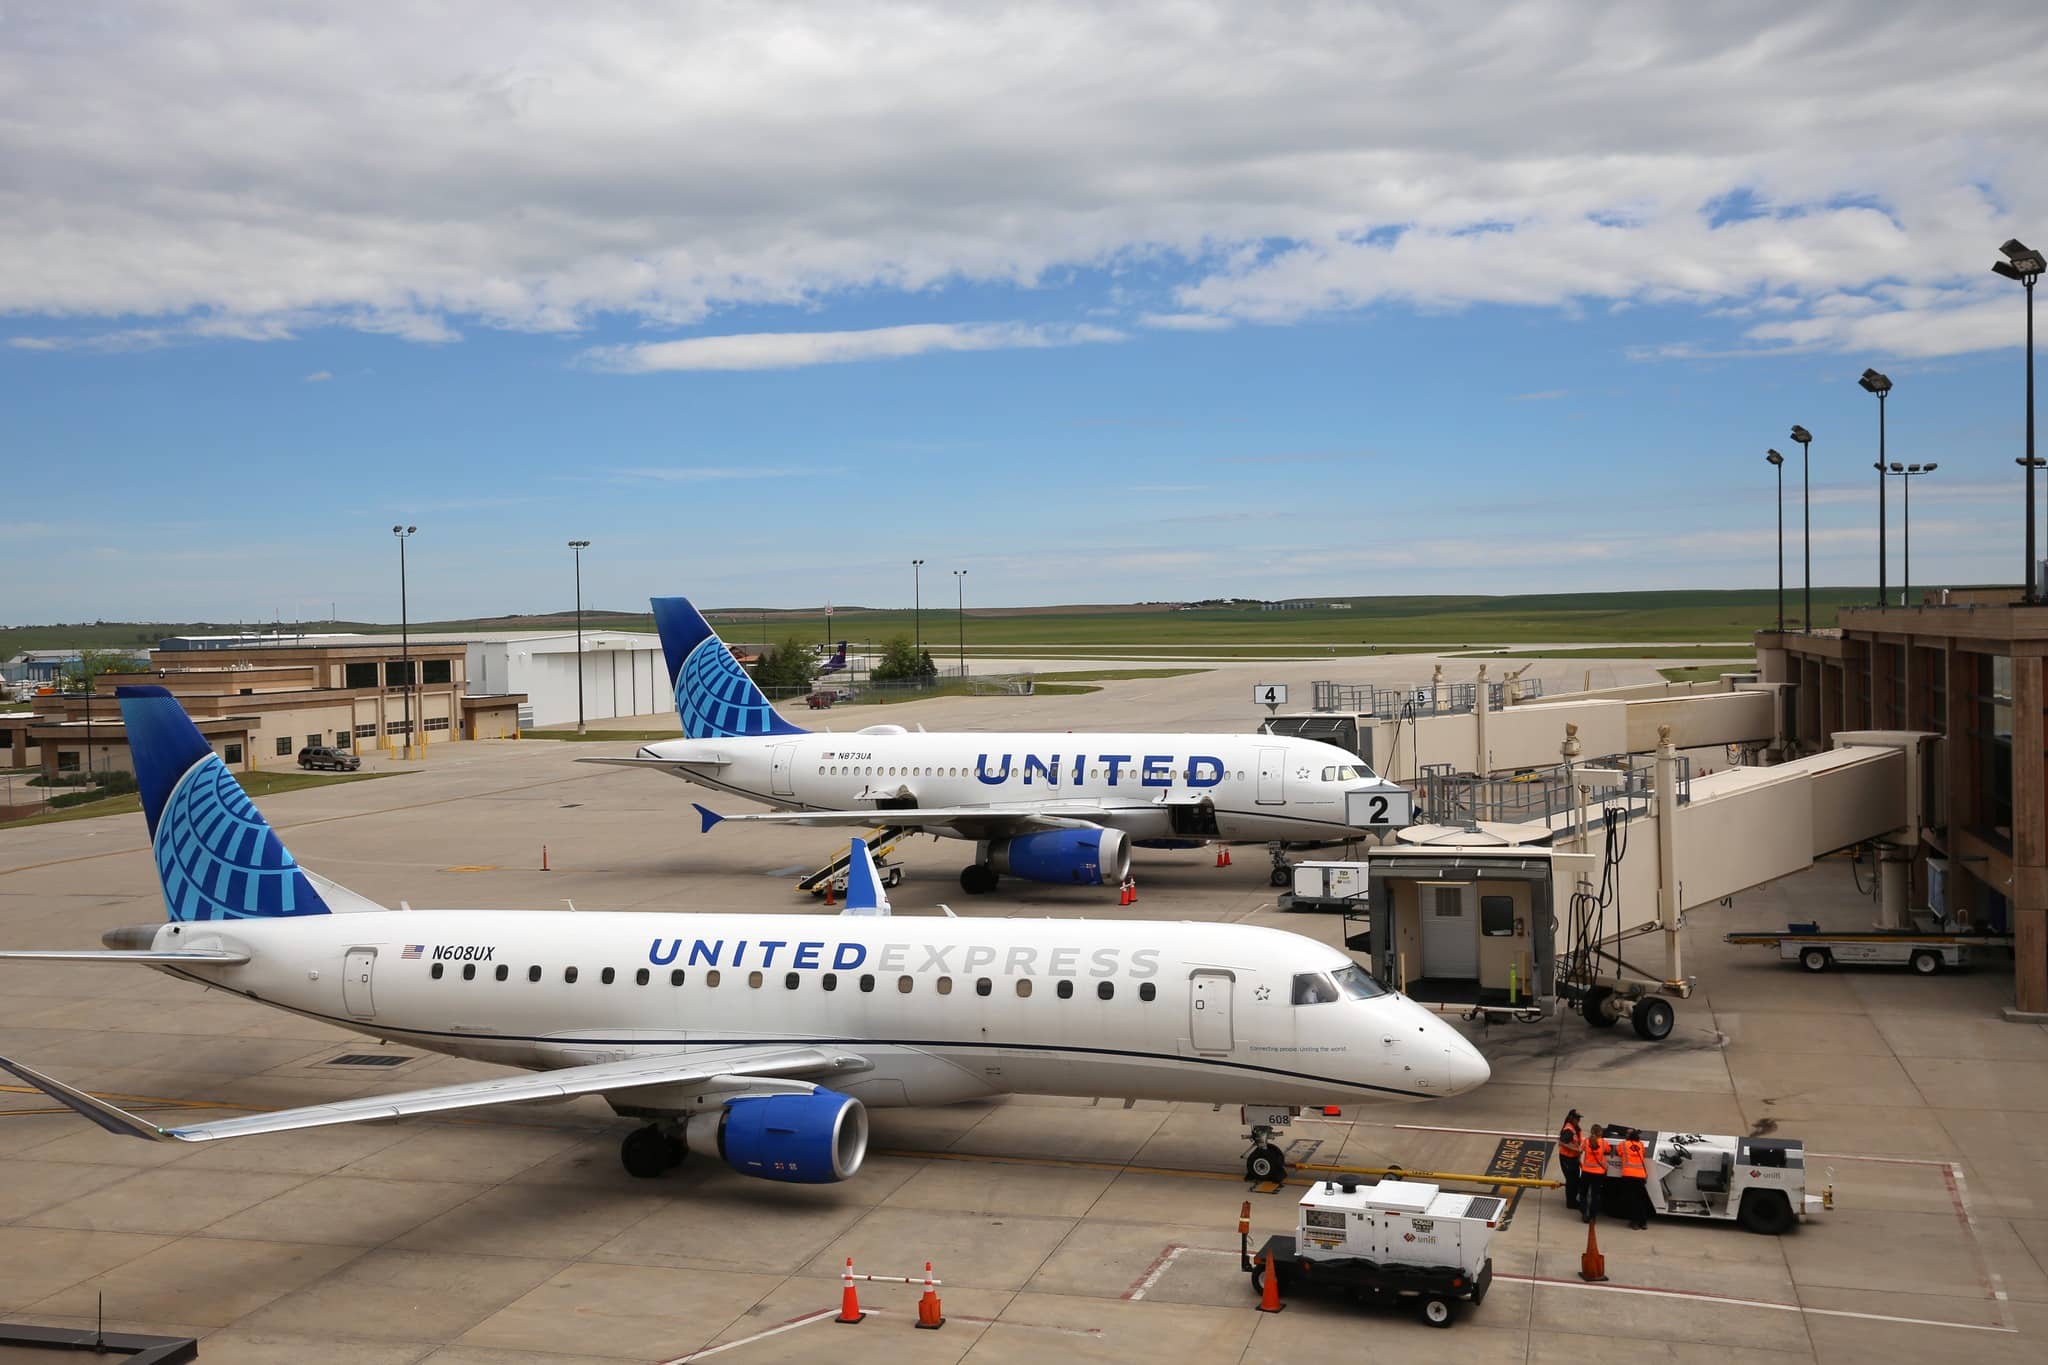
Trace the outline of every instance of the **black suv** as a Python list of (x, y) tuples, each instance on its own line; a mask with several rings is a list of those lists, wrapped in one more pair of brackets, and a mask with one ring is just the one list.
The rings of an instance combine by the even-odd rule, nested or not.
[(300, 767), (307, 769), (322, 769), (353, 772), (360, 768), (360, 757), (348, 751), (327, 746), (307, 746), (298, 751), (297, 760)]

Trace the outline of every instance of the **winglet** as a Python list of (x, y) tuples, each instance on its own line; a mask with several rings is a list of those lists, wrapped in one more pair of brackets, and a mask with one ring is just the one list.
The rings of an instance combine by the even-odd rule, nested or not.
[(699, 814), (701, 822), (700, 833), (707, 833), (718, 823), (722, 822), (726, 818), (699, 803), (692, 803), (694, 808)]
[(888, 916), (892, 913), (890, 903), (883, 888), (866, 841), (857, 837), (852, 839), (847, 874), (847, 886), (843, 916)]
[(0, 1069), (13, 1075), (112, 1133), (153, 1141), (172, 1140), (172, 1133), (113, 1105), (4, 1057), (0, 1057)]

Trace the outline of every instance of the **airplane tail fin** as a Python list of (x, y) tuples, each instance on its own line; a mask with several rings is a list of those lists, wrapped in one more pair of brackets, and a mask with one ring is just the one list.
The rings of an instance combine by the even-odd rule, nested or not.
[(178, 921), (289, 917), (382, 907), (321, 881), (339, 895), (333, 906), (294, 858), (172, 694), (159, 686), (122, 686), (116, 690), (170, 920)]
[(808, 733), (781, 717), (703, 617), (686, 597), (651, 598), (654, 619), (662, 642), (677, 708), (685, 736), (694, 739), (791, 735)]
[(847, 916), (890, 916), (893, 911), (865, 840), (857, 837), (852, 839), (844, 910), (840, 914)]

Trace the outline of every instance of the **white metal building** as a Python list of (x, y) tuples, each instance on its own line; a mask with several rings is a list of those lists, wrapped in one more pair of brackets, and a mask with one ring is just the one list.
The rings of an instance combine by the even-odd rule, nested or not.
[[(525, 692), (530, 698), (531, 719), (522, 716), (522, 725), (573, 724), (577, 719), (577, 636), (572, 632), (513, 632), (484, 636), (460, 636), (467, 646), (468, 678), (473, 689), (481, 693)], [(585, 629), (582, 658), (584, 715), (587, 720), (624, 716), (673, 714), (673, 700), (659, 638), (654, 634)]]

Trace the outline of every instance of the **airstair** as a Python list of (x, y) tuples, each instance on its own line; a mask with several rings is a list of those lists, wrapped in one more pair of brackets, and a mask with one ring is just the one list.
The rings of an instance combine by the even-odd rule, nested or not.
[[(902, 868), (889, 857), (902, 840), (919, 832), (912, 826), (881, 826), (867, 832), (865, 838), (877, 870), (885, 886), (893, 887), (901, 880)], [(850, 840), (848, 848), (831, 861), (800, 879), (795, 887), (800, 892), (822, 897), (829, 883), (842, 888), (852, 855)]]

